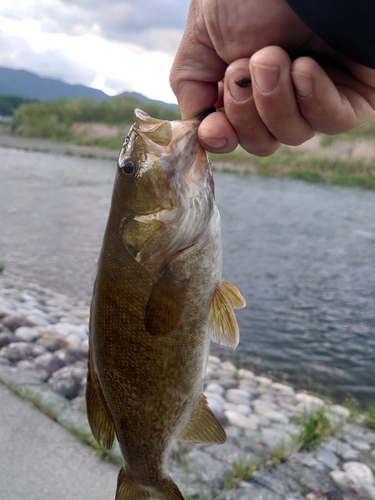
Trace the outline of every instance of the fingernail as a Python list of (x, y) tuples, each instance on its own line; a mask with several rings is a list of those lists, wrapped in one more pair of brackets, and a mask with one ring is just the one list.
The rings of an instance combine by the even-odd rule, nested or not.
[(298, 94), (302, 97), (306, 97), (310, 96), (313, 92), (313, 80), (311, 75), (299, 72), (291, 72), (291, 74), (294, 85)]
[(201, 140), (204, 144), (211, 148), (216, 149), (220, 149), (226, 146), (227, 142), (227, 139), (225, 138), (216, 138), (202, 137)]
[(279, 81), (280, 75), (280, 68), (272, 66), (256, 64), (252, 63), (253, 70), (255, 83), (262, 93), (269, 93), (276, 88)]
[(249, 74), (243, 71), (234, 71), (230, 76), (228, 86), (229, 86), (229, 90), (231, 94), (235, 101), (240, 102), (247, 100), (252, 94), (252, 90), (251, 79)]

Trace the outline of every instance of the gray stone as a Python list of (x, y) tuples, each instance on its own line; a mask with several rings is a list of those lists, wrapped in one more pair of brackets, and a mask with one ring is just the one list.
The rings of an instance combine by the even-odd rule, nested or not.
[(223, 406), (224, 410), (229, 411), (230, 411), (241, 414), (246, 416), (250, 416), (251, 410), (249, 406), (240, 404), (235, 404), (226, 402)]
[(244, 458), (252, 458), (250, 457), (245, 457), (242, 451), (238, 449), (235, 445), (229, 443), (225, 443), (221, 445), (216, 445), (206, 446), (204, 450), (207, 454), (208, 453), (216, 459), (226, 463), (231, 464), (238, 462)]
[(357, 461), (359, 458), (359, 453), (355, 450), (348, 444), (340, 440), (335, 437), (332, 437), (324, 442), (324, 447), (334, 453), (343, 460), (348, 461)]
[(36, 312), (33, 312), (29, 314), (26, 315), (26, 318), (30, 325), (31, 326), (46, 326), (50, 323), (48, 319), (47, 320), (47, 316), (40, 311)]
[(14, 342), (18, 342), (21, 341), (21, 340), (17, 338), (14, 334), (9, 331), (7, 332), (6, 333), (5, 331), (0, 333), (0, 349), (3, 347), (8, 345)]
[(22, 360), (17, 363), (17, 368), (19, 368), (28, 372), (34, 377), (38, 378), (41, 382), (46, 382), (50, 376), (50, 375), (49, 371), (41, 367), (36, 366), (34, 362), (29, 360)]
[(258, 425), (251, 420), (250, 421), (250, 417), (246, 417), (245, 415), (231, 411), (225, 411), (224, 413), (228, 420), (230, 424), (238, 427), (244, 429), (256, 429)]
[(207, 399), (209, 406), (211, 409), (215, 414), (222, 413), (223, 411), (224, 400), (223, 399), (218, 393), (209, 393), (205, 392), (205, 395)]
[(256, 380), (257, 382), (263, 389), (271, 386), (273, 382), (270, 378), (262, 376), (256, 376)]
[(208, 453), (206, 453), (197, 449), (193, 449), (189, 454), (190, 469), (198, 478), (206, 483), (210, 483), (217, 487), (223, 487), (223, 479), (225, 474), (226, 468), (224, 464), (220, 461), (215, 459)]
[(1, 349), (1, 354), (12, 362), (17, 362), (23, 359), (31, 359), (45, 352), (45, 347), (31, 343), (25, 342), (15, 342), (17, 343), (12, 343), (6, 346)]
[(237, 405), (240, 404), (244, 405), (249, 406), (250, 402), (249, 392), (243, 389), (230, 389), (226, 391), (225, 395), (225, 399), (229, 402)]
[(297, 393), (296, 396), (298, 403), (296, 406), (296, 411), (302, 414), (305, 413), (312, 413), (324, 407), (325, 405), (324, 401), (318, 397), (303, 393)]
[(280, 495), (260, 485), (252, 483), (247, 483), (243, 481), (237, 488), (232, 490), (225, 494), (223, 498), (225, 500), (284, 500)]
[(27, 326), (31, 327), (35, 325), (24, 316), (18, 315), (11, 315), (4, 317), (1, 321), (1, 323), (12, 331), (14, 331), (18, 328), (22, 326)]
[(40, 367), (43, 368), (48, 371), (50, 375), (51, 375), (58, 370), (64, 366), (63, 361), (53, 354), (49, 352), (44, 352), (46, 353), (42, 354), (34, 359), (34, 361), (35, 365)]
[(279, 383), (272, 383), (271, 385), (271, 389), (277, 393), (286, 394), (294, 396), (294, 391), (293, 387), (290, 386), (285, 384)]
[(328, 449), (323, 446), (319, 446), (315, 452), (315, 457), (328, 468), (331, 470), (337, 469), (340, 461), (338, 456), (334, 453)]
[(254, 381), (255, 381), (255, 375), (252, 371), (245, 369), (239, 369), (238, 372), (238, 377), (240, 380), (243, 379)]
[(359, 480), (365, 483), (373, 486), (375, 483), (375, 479), (373, 474), (369, 466), (363, 463), (357, 462), (348, 462), (343, 464), (344, 471), (350, 475), (355, 476)]
[(375, 500), (375, 487), (365, 483), (360, 479), (352, 475), (347, 473), (340, 470), (335, 470), (330, 472), (330, 476), (341, 491), (345, 500), (349, 500), (353, 499), (358, 500)]
[(28, 370), (25, 370), (11, 366), (0, 364), (0, 382), (1, 382), (9, 387), (13, 390), (18, 388), (19, 386), (32, 385), (41, 385), (42, 383), (41, 379), (37, 375), (33, 373)]
[(225, 431), (228, 439), (235, 438), (240, 438), (241, 435), (242, 437), (242, 430), (239, 428), (235, 426), (230, 425), (225, 428)]
[(53, 333), (45, 333), (35, 342), (39, 345), (41, 345), (45, 347), (48, 351), (53, 352), (54, 352), (60, 349), (66, 348), (68, 345), (68, 343), (65, 338), (57, 334)]
[(279, 423), (285, 424), (289, 423), (289, 419), (285, 413), (281, 412), (277, 405), (271, 402), (261, 400), (257, 399), (257, 400), (253, 401), (253, 409), (256, 414), (265, 417), (270, 420)]
[(55, 392), (64, 397), (70, 400), (78, 396), (80, 384), (76, 377), (74, 377), (74, 373), (71, 366), (65, 366), (54, 373), (48, 382), (50, 386)]
[(216, 382), (211, 382), (206, 386), (205, 391), (205, 392), (214, 393), (216, 393), (220, 395), (221, 396), (223, 396), (225, 391), (223, 387), (223, 386)]
[(20, 327), (16, 329), (14, 333), (17, 338), (24, 342), (34, 342), (38, 339), (40, 335), (39, 334), (34, 328), (28, 327)]
[(292, 447), (293, 442), (290, 434), (286, 433), (279, 429), (275, 429), (271, 427), (272, 428), (261, 428), (261, 441), (269, 448), (273, 451), (285, 445), (285, 451), (289, 451)]

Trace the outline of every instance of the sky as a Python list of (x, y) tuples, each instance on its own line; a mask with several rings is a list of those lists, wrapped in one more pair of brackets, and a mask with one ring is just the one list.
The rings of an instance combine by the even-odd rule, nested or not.
[(0, 66), (16, 69), (24, 69), (45, 77), (55, 78), (71, 84), (80, 84), (100, 89), (110, 95), (115, 95), (125, 91), (134, 91), (139, 92), (153, 99), (158, 99), (168, 102), (177, 102), (169, 86), (169, 73), (186, 21), (190, 0), (0, 0)]

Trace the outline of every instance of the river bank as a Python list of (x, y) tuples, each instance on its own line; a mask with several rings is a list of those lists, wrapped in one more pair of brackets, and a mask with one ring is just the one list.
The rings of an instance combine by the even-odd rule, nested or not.
[[(258, 376), (249, 370), (238, 370), (235, 364), (210, 356), (205, 383), (205, 393), (212, 409), (224, 427), (228, 437), (226, 444), (218, 446), (206, 445), (192, 446), (176, 442), (171, 452), (170, 467), (174, 480), (178, 483), (187, 498), (226, 499), (318, 500), (375, 499), (375, 433), (362, 425), (364, 419), (358, 415), (353, 423), (349, 409), (262, 376)], [(31, 283), (23, 283), (21, 279), (4, 272), (0, 277), (0, 381), (17, 393), (28, 399), (78, 437), (94, 446), (98, 452), (108, 455), (93, 439), (87, 423), (84, 396), (86, 379), (88, 306), (82, 301), (78, 301)], [(121, 461), (117, 446), (109, 455), (113, 461)], [(313, 438), (306, 432), (312, 425), (314, 429)]]
[[(348, 132), (347, 136), (332, 138), (325, 136), (317, 135), (300, 146), (289, 146), (283, 145), (276, 153), (269, 157), (263, 158), (250, 155), (238, 147), (233, 153), (219, 155), (211, 154), (214, 171), (237, 173), (246, 175), (254, 173), (267, 176), (282, 177), (289, 177), (315, 183), (325, 183), (346, 186), (355, 186), (367, 189), (375, 189), (375, 170), (373, 161), (375, 157), (375, 143), (371, 136), (355, 136), (355, 141)], [(30, 138), (10, 134), (10, 123), (0, 123), (0, 146), (33, 151), (87, 158), (117, 159), (122, 139), (117, 139), (118, 149), (113, 149), (91, 145), (81, 145), (59, 142), (48, 139)], [(84, 142), (95, 144), (96, 141), (103, 142), (108, 134), (110, 138), (110, 144), (116, 143), (111, 135), (111, 126), (100, 123), (87, 123), (84, 128), (83, 138), (81, 128), (77, 125), (76, 129), (80, 131), (77, 136)]]

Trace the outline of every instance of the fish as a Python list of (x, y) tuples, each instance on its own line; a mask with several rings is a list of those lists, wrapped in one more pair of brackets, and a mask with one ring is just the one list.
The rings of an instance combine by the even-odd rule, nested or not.
[(154, 118), (137, 108), (134, 112), (134, 123), (127, 134), (118, 158), (110, 210), (100, 253), (90, 309), (88, 370), (86, 394), (88, 419), (93, 435), (108, 450), (117, 438), (123, 459), (117, 482), (116, 500), (183, 500), (183, 495), (168, 473), (168, 454), (174, 439), (197, 443), (224, 443), (226, 438), (224, 430), (209, 407), (203, 392), (205, 375), (211, 340), (234, 349), (239, 342), (239, 329), (233, 309), (245, 307), (245, 302), (237, 287), (222, 278), (222, 257), (220, 216), (214, 200), (214, 181), (209, 159), (198, 140), (199, 119), (168, 121)]

